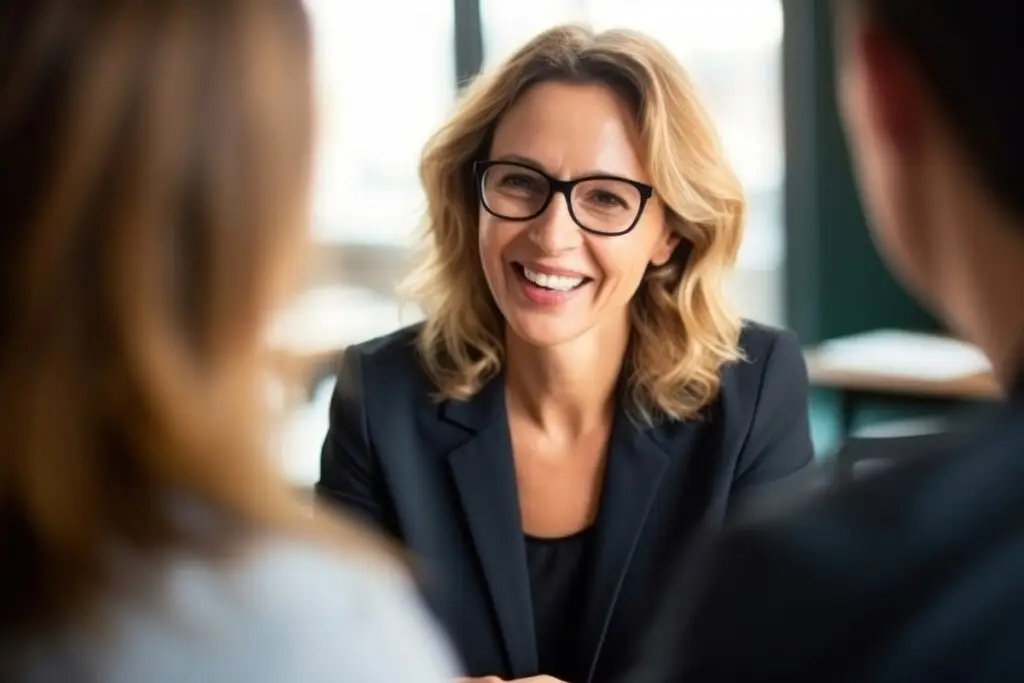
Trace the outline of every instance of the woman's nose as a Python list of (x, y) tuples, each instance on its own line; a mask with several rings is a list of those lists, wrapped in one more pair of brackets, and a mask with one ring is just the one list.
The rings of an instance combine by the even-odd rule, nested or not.
[(530, 239), (546, 254), (556, 254), (576, 248), (581, 244), (582, 239), (581, 230), (573, 218), (570, 211), (568, 201), (564, 194), (557, 193), (553, 196), (549, 204), (541, 214), (531, 221), (529, 232)]

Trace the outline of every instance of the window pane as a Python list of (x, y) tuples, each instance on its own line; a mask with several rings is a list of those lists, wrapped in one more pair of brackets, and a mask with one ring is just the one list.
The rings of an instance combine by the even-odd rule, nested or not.
[(315, 235), (319, 240), (379, 244), (405, 244), (422, 216), (423, 202), (417, 176), (418, 156), (427, 138), (443, 121), (452, 108), (455, 93), (452, 0), (307, 0), (315, 32), (320, 115), (315, 206)]
[(551, 26), (563, 23), (588, 20), (588, 2), (583, 0), (481, 0), (480, 6), (484, 44), (484, 69), (492, 68), (518, 47), (538, 33)]

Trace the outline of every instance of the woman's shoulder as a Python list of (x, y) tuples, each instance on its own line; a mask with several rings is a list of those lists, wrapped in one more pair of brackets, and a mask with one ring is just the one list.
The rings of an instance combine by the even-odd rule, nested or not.
[(744, 321), (739, 341), (742, 358), (739, 362), (731, 364), (723, 369), (721, 398), (726, 401), (735, 400), (746, 402), (762, 396), (766, 385), (781, 383), (807, 384), (806, 368), (801, 345), (796, 335), (791, 331), (751, 321)]
[(744, 319), (739, 341), (739, 345), (748, 363), (762, 363), (774, 352), (781, 348), (784, 353), (800, 347), (798, 339), (792, 331)]
[[(400, 680), (414, 677), (429, 680), (449, 680), (455, 672), (454, 660), (437, 627), (425, 609), (408, 575), (382, 558), (360, 555), (348, 555), (313, 543), (279, 539), (264, 541), (251, 550), (235, 570), (218, 580), (236, 600), (225, 605), (225, 613), (249, 632), (253, 643), (280, 644), (278, 657), (295, 662), (288, 680), (350, 680), (369, 681)], [(403, 653), (402, 662), (392, 661), (395, 648)]]
[(424, 323), (416, 323), (398, 329), (392, 332), (352, 345), (346, 349), (346, 355), (352, 355), (364, 360), (391, 362), (402, 362), (415, 361), (418, 357), (417, 342)]
[(312, 683), (340, 680), (381, 681), (407, 680), (450, 681), (456, 673), (455, 661), (408, 579), (396, 568), (341, 554), (312, 543), (281, 539), (271, 539), (253, 543), (231, 563), (186, 554), (166, 562), (159, 572), (158, 588), (143, 601), (137, 594), (119, 593), (108, 611), (110, 626), (102, 643), (86, 630), (53, 640), (67, 652), (55, 653), (41, 647), (38, 659), (67, 662), (72, 672), (88, 672), (113, 683), (142, 680), (158, 683), (242, 680), (257, 683), (297, 680)]
[(358, 384), (385, 387), (391, 390), (404, 385), (415, 386), (417, 390), (426, 391), (427, 377), (423, 369), (417, 345), (422, 323), (401, 328), (391, 333), (349, 346), (344, 351), (339, 372), (339, 379), (351, 381), (352, 378), (358, 378)]
[[(238, 566), (207, 586), (223, 596), (223, 628), (235, 624), (253, 645), (268, 648), (263, 657), (266, 666), (283, 672), (281, 680), (324, 681), (333, 680), (385, 681), (408, 680), (448, 681), (456, 674), (454, 660), (437, 627), (424, 608), (408, 576), (382, 559), (359, 555), (348, 556), (319, 545), (291, 540), (275, 539), (262, 542), (248, 552)], [(257, 669), (233, 680), (262, 681)], [(196, 680), (186, 675), (173, 680)], [(393, 657), (395, 651), (402, 651), (402, 658)]]

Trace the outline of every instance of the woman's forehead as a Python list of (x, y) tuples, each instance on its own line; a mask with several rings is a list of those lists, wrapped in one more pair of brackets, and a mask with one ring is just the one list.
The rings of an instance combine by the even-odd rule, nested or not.
[(495, 159), (510, 155), (535, 161), (538, 168), (558, 177), (595, 173), (618, 175), (646, 181), (646, 170), (642, 162), (640, 132), (630, 107), (609, 87), (599, 84), (572, 84), (552, 82), (537, 85), (527, 90), (498, 122), (490, 152), (490, 158)]

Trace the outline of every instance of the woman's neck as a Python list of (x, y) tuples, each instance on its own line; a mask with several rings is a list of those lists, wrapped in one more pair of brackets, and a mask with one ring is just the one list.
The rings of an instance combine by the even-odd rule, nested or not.
[(629, 326), (619, 329), (594, 329), (567, 343), (553, 347), (538, 347), (523, 341), (510, 330), (506, 331), (507, 365), (507, 397), (509, 409), (532, 422), (545, 432), (558, 432), (564, 435), (578, 435), (607, 424), (613, 415), (616, 391), (629, 341)]

